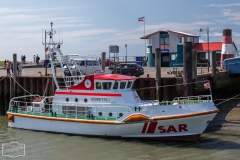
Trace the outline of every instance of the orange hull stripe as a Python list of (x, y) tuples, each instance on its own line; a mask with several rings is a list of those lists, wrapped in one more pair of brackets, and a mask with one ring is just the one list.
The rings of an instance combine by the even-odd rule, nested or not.
[(149, 119), (149, 118), (143, 115), (139, 114), (134, 114), (136, 115), (132, 115), (125, 119), (124, 121), (127, 122), (141, 121), (144, 121)]
[(12, 114), (8, 114), (8, 121), (10, 122), (14, 122), (14, 115)]
[(168, 116), (154, 117), (153, 120), (166, 120), (173, 119), (184, 118), (198, 116), (206, 115), (211, 114), (217, 113), (220, 111), (218, 110), (213, 110), (211, 111), (202, 112), (194, 113), (186, 114), (178, 115)]
[(86, 123), (104, 124), (116, 124), (116, 122), (114, 121), (108, 121), (94, 120), (90, 120), (74, 119), (65, 118), (49, 117), (42, 116), (30, 115), (16, 113), (15, 116), (23, 117), (28, 118), (40, 119), (47, 120), (61, 121), (70, 122)]

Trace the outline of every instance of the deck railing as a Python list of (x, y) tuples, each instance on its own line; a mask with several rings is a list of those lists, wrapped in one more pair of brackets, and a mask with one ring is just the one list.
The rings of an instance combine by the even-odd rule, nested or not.
[[(91, 104), (89, 103), (86, 105), (75, 103), (58, 103), (60, 104), (53, 103), (52, 105), (51, 100), (54, 97), (44, 97), (44, 98), (37, 96), (37, 98), (41, 98), (41, 101), (34, 101), (35, 96), (24, 96), (20, 98), (11, 99), (9, 106), (9, 110), (10, 112), (26, 114), (31, 115), (44, 116), (62, 118), (86, 119), (97, 120), (115, 120), (119, 118), (125, 114), (131, 112), (133, 112), (129, 106), (122, 105), (118, 105), (113, 107), (114, 104), (108, 103), (100, 104), (102, 105), (96, 104)], [(30, 101), (25, 101), (28, 100)]]

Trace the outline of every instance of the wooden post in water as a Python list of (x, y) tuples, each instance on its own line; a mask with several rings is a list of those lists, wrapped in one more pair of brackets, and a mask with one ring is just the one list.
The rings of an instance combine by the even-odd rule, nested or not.
[(9, 98), (9, 94), (8, 94), (10, 90), (10, 82), (8, 87), (8, 80), (9, 82), (11, 78), (7, 77), (4, 79), (4, 101), (5, 113), (4, 113), (5, 115), (8, 109), (8, 107), (9, 101), (8, 103)]
[[(101, 63), (102, 71), (105, 71), (105, 67), (106, 57), (106, 52), (102, 52), (101, 59)], [(109, 62), (109, 64), (110, 64), (110, 63)]]
[(18, 65), (17, 62), (17, 55), (15, 52), (13, 55), (13, 72), (14, 80), (12, 82), (12, 86), (13, 84), (12, 89), (12, 96), (11, 94), (12, 97), (11, 98), (15, 96), (16, 90), (16, 85), (15, 81), (18, 73), (17, 66)]
[(156, 73), (155, 78), (156, 76), (155, 80), (156, 86), (156, 100), (160, 100), (161, 91), (162, 90), (158, 87), (161, 86), (161, 52), (160, 48), (156, 48), (155, 51), (155, 65)]
[(195, 90), (197, 83), (196, 85), (197, 79), (197, 50), (193, 50), (192, 55), (192, 82), (194, 82), (193, 85), (193, 94), (196, 95), (195, 91), (197, 90)]
[(192, 55), (192, 77), (193, 81), (197, 81), (197, 50), (193, 50)]
[(13, 73), (14, 79), (16, 79), (17, 73), (17, 55), (15, 52), (13, 55)]
[(212, 71), (211, 75), (213, 79), (213, 81), (215, 84), (217, 80), (216, 73), (216, 52), (214, 49), (212, 52), (211, 50), (212, 60), (212, 64), (211, 68), (212, 66)]
[(192, 76), (192, 42), (184, 42), (184, 48), (183, 69), (183, 75), (184, 91), (184, 96), (192, 96), (193, 94)]

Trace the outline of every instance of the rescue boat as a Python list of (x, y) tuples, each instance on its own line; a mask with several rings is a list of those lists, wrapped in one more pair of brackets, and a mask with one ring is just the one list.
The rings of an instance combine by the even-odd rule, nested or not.
[[(53, 42), (52, 35), (54, 33), (51, 27), (50, 36), (50, 42), (47, 43), (48, 47), (47, 53), (50, 59), (53, 79), (56, 86), (55, 94), (51, 96), (29, 95), (12, 98), (9, 103), (8, 118), (8, 123), (9, 127), (25, 129), (31, 130), (72, 134), (91, 136), (139, 139), (179, 140), (188, 141), (196, 141), (204, 131), (208, 125), (219, 111), (214, 104), (211, 95), (204, 95), (184, 97), (177, 97), (170, 101), (161, 102), (157, 100), (142, 100), (139, 96), (136, 90), (132, 89), (134, 82), (137, 77), (100, 72), (87, 75), (83, 75), (76, 62), (73, 55), (65, 55), (61, 52), (60, 47), (62, 43)], [(60, 67), (55, 66), (60, 63)]]

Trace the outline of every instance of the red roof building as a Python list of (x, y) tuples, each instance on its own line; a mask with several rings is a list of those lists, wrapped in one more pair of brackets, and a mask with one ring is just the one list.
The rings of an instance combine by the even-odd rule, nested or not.
[[(192, 49), (198, 50), (196, 51), (198, 52), (208, 52), (208, 43), (206, 42), (202, 42), (204, 43), (196, 43), (194, 44)], [(209, 51), (213, 50), (220, 51), (222, 50), (222, 42), (209, 42)]]

